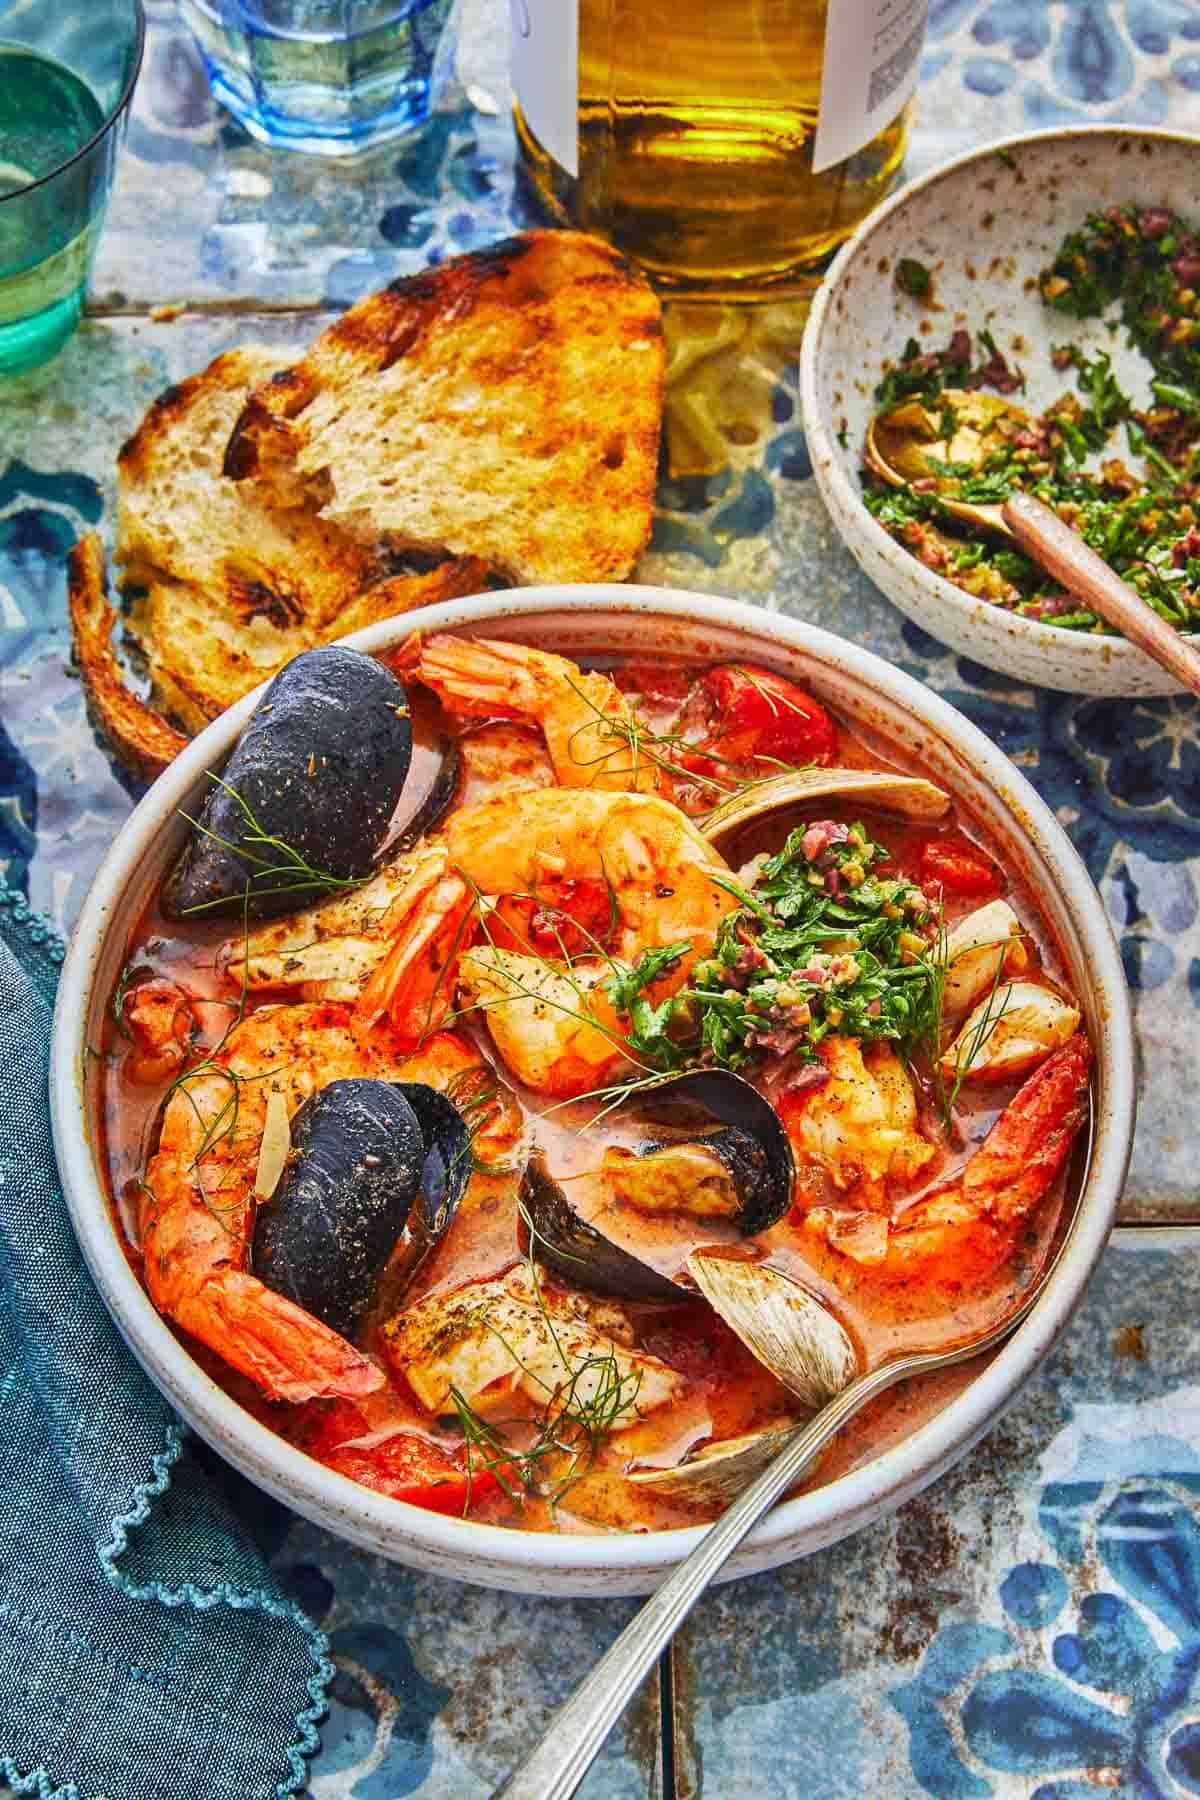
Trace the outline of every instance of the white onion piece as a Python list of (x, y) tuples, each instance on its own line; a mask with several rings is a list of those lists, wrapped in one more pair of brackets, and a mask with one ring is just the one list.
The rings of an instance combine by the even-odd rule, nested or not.
[(290, 1124), (285, 1096), (279, 1088), (273, 1088), (269, 1091), (254, 1187), (255, 1196), (260, 1202), (269, 1200), (276, 1190), (291, 1150)]

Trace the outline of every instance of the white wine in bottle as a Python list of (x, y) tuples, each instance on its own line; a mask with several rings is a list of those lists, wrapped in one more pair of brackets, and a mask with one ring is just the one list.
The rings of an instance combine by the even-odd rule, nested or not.
[(925, 24), (928, 0), (511, 0), (515, 118), (526, 168), (543, 198), (560, 217), (609, 237), (668, 290), (734, 297), (804, 291), (817, 267), (898, 181)]

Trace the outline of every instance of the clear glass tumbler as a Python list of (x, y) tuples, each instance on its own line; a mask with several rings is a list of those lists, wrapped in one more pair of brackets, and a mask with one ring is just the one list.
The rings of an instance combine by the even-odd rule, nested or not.
[(350, 155), (409, 133), (425, 123), (453, 67), (452, 0), (181, 0), (182, 13), (202, 49), (213, 93), (257, 140), (272, 146), (334, 156)]
[(140, 0), (0, 0), (0, 373), (13, 373), (39, 365), (58, 352), (78, 324), (113, 176), (115, 160), (142, 57), (145, 23)]

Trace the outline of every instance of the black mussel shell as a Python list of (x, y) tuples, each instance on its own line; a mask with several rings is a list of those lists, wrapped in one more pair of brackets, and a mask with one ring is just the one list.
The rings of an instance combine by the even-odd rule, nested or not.
[(367, 1313), (382, 1274), (419, 1191), (427, 1154), (422, 1122), (398, 1085), (366, 1077), (334, 1081), (311, 1096), (292, 1119), (292, 1153), (273, 1197), (258, 1208), (252, 1246), (252, 1271), (270, 1288), (292, 1300), (347, 1338), (353, 1338)]
[[(697, 1138), (726, 1166), (736, 1186), (740, 1207), (736, 1222), (743, 1235), (756, 1235), (781, 1219), (791, 1204), (795, 1181), (795, 1165), (790, 1142), (776, 1110), (751, 1084), (730, 1072), (715, 1070), (682, 1075), (651, 1090), (651, 1105), (661, 1107), (683, 1102), (698, 1106), (723, 1125), (722, 1129)], [(648, 1158), (669, 1146), (660, 1139), (639, 1146), (637, 1154)]]
[(421, 1127), (425, 1150), (418, 1200), (421, 1226), (431, 1246), (443, 1236), (456, 1212), (470, 1179), (473, 1164), (470, 1132), (459, 1110), (444, 1094), (424, 1084), (396, 1082), (395, 1087), (411, 1107)]
[(521, 1188), (521, 1202), (529, 1220), (533, 1254), (569, 1285), (617, 1299), (669, 1302), (696, 1298), (692, 1290), (682, 1288), (603, 1236), (595, 1227), (580, 1219), (542, 1163), (535, 1159), (528, 1164)]
[[(322, 885), (306, 877), (302, 863), (344, 882), (368, 875), (388, 836), (410, 766), (413, 733), (404, 686), (379, 662), (355, 650), (325, 645), (300, 654), (278, 673), (251, 717), (222, 774), (207, 793), (197, 822), (162, 888), (162, 909), (172, 919), (195, 911), (239, 913), (245, 905), (251, 917), (266, 918), (312, 906), (323, 897)], [(286, 846), (286, 853), (247, 840), (252, 818), (260, 832)]]

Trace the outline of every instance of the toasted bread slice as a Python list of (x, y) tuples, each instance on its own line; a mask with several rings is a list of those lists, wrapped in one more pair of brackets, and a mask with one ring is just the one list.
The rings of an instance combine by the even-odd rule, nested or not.
[(156, 704), (191, 733), (196, 733), (229, 705), (273, 674), (302, 649), (347, 635), (370, 623), (449, 598), (484, 590), (489, 583), (486, 564), (466, 557), (445, 563), (426, 574), (403, 576), (376, 584), (353, 598), (319, 628), (281, 628), (263, 614), (247, 620), (233, 616), (228, 609), (214, 604), (209, 594), (186, 582), (154, 580), (132, 605), (131, 622), (147, 658)]
[(261, 346), (248, 346), (219, 355), (207, 368), (159, 396), (118, 456), (119, 500), (116, 558), (124, 570), (124, 585), (149, 585), (155, 579), (186, 581), (235, 619), (267, 619), (277, 630), (316, 629), (370, 583), (392, 572), (373, 545), (369, 550), (306, 510), (281, 511), (262, 506), (261, 497), (222, 476), (224, 445), (250, 391), (287, 364), (284, 353)]
[(231, 435), (224, 463), (226, 473), (276, 509), (308, 507), (367, 546), (384, 534), (399, 544), (480, 556), (518, 582), (618, 580), (628, 576), (649, 536), (657, 462), (664, 352), (660, 307), (649, 285), (604, 242), (577, 232), (533, 231), (411, 277), (361, 301), (318, 337), (303, 360), (257, 384)]
[[(190, 740), (132, 689), (111, 642), (118, 615), (108, 599), (104, 551), (97, 533), (91, 533), (74, 546), (68, 557), (69, 612), (75, 657), (95, 723), (125, 766), (145, 781), (152, 781)], [(169, 634), (175, 661), (154, 664), (155, 701), (194, 735), (224, 708), (213, 703), (215, 685), (229, 691), (230, 702), (268, 677), (307, 644), (291, 643), (280, 659), (273, 645), (257, 664), (247, 656), (242, 644), (215, 632), (211, 615), (187, 584), (155, 583), (141, 602), (143, 640), (155, 646), (160, 636), (158, 618), (170, 614)], [(461, 558), (425, 575), (379, 584), (354, 600), (314, 641), (329, 641), (406, 610), (477, 589), (484, 566)]]
[(117, 616), (107, 597), (104, 551), (94, 532), (75, 544), (68, 558), (69, 611), (75, 658), (95, 722), (125, 765), (146, 782), (154, 779), (189, 740), (169, 725), (129, 688), (110, 643)]
[(363, 623), (487, 586), (488, 566), (478, 559), (451, 560), (420, 574), (396, 574), (396, 558), (380, 540), (367, 548), (305, 508), (282, 509), (263, 504), (260, 495), (225, 478), (220, 470), (229, 433), (254, 383), (269, 379), (285, 360), (276, 350), (250, 346), (224, 353), (203, 371), (160, 396), (121, 451), (117, 556), (131, 600), (130, 623), (142, 642), (157, 705), (188, 731), (194, 733), (305, 647), (355, 631)]

